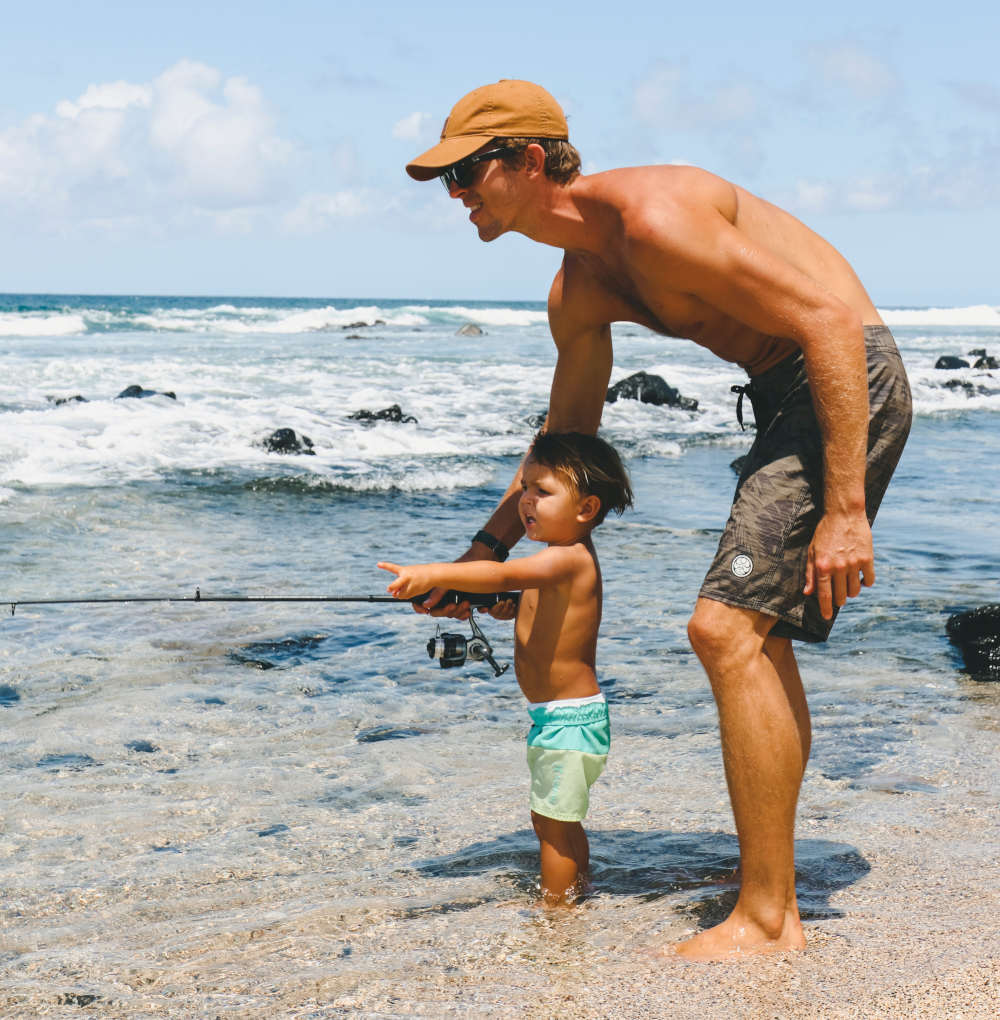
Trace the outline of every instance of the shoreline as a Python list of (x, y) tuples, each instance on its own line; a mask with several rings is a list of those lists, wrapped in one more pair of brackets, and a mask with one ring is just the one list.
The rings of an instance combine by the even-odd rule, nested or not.
[[(985, 688), (945, 725), (962, 729), (960, 741), (937, 739), (929, 726), (862, 784), (807, 775), (799, 816), (797, 849), (807, 942), (805, 952), (699, 965), (651, 954), (725, 911), (733, 887), (706, 882), (707, 872), (730, 864), (734, 840), (718, 775), (686, 788), (681, 802), (659, 811), (649, 793), (651, 748), (663, 738), (620, 735), (614, 798), (606, 798), (590, 830), (598, 894), (573, 911), (548, 913), (533, 906), (530, 884), (535, 867), (518, 788), (485, 789), (478, 798), (491, 830), (473, 844), (453, 813), (461, 804), (461, 768), (434, 778), (420, 762), (412, 782), (439, 786), (407, 831), (383, 845), (390, 828), (359, 817), (341, 826), (314, 817), (297, 846), (219, 868), (148, 874), (138, 859), (131, 874), (112, 868), (90, 888), (7, 899), (0, 1017), (77, 1016), (81, 1004), (114, 1018), (161, 1016), (401, 1017), (734, 1018), (993, 1018), (1000, 1008), (1000, 955), (995, 938), (1000, 899), (994, 867), (1000, 844), (996, 739), (1000, 729), (1000, 689)], [(684, 850), (692, 840), (707, 855), (705, 869), (687, 888), (655, 887), (654, 869), (675, 867), (680, 877), (692, 861), (665, 862), (663, 848)], [(605, 863), (615, 842), (643, 854), (645, 892)], [(511, 741), (490, 755), (492, 768), (517, 769), (521, 748)], [(389, 776), (414, 767), (403, 751), (387, 743), (382, 767)], [(214, 808), (212, 826), (225, 832), (246, 819), (225, 817), (224, 796)], [(811, 875), (814, 860), (824, 864), (819, 886)]]

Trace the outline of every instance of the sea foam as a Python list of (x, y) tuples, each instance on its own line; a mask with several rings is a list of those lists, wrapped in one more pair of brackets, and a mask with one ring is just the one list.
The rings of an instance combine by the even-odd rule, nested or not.
[(990, 305), (983, 304), (963, 307), (881, 309), (880, 314), (889, 326), (948, 326), (991, 327), (1000, 328), (1000, 308)]

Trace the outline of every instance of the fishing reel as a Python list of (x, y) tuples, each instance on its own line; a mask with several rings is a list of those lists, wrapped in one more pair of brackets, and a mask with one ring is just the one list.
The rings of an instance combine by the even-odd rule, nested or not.
[(492, 647), (473, 617), (469, 616), (469, 622), (472, 632), (471, 639), (460, 633), (442, 633), (439, 624), (435, 634), (427, 643), (428, 658), (438, 659), (441, 668), (450, 668), (464, 665), (467, 660), (488, 662), (497, 677), (509, 670), (509, 664), (500, 666), (494, 657)]

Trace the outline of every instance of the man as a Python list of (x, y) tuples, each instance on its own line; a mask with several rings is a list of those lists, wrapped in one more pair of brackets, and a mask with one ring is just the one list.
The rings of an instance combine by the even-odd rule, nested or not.
[[(546, 429), (595, 433), (599, 426), (612, 364), (611, 322), (633, 321), (663, 334), (690, 339), (748, 371), (758, 434), (739, 481), (731, 515), (689, 624), (689, 638), (710, 679), (718, 710), (725, 770), (740, 846), (740, 896), (728, 919), (675, 947), (685, 958), (708, 959), (805, 947), (794, 885), (794, 822), (797, 799), (810, 746), (810, 716), (790, 639), (826, 640), (838, 608), (875, 580), (870, 526), (909, 432), (910, 390), (892, 337), (854, 271), (837, 251), (793, 216), (728, 182), (695, 167), (653, 166), (582, 175), (561, 108), (543, 88), (508, 79), (470, 92), (453, 107), (438, 144), (406, 166), (415, 180), (441, 178), (451, 197), (462, 202), (481, 239), (488, 242), (511, 230), (565, 251), (549, 296), (549, 323), (557, 351)], [(462, 559), (503, 558), (522, 533), (516, 510), (521, 471)]]

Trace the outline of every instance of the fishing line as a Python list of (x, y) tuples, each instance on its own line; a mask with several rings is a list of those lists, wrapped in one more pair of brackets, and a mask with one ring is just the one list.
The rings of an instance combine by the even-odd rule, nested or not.
[[(209, 602), (218, 603), (353, 603), (418, 604), (429, 596), (430, 592), (408, 599), (398, 599), (392, 596), (366, 595), (333, 596), (319, 595), (277, 596), (221, 595), (203, 595), (200, 588), (196, 588), (194, 596), (156, 596), (80, 597), (40, 599), (0, 599), (0, 605), (9, 604), (13, 617), (17, 606), (100, 604)], [(465, 600), (474, 608), (488, 608), (506, 600), (517, 600), (520, 592), (476, 593), (448, 591), (436, 605), (456, 605)]]
[[(400, 599), (386, 595), (260, 595), (203, 595), (198, 586), (193, 596), (153, 596), (147, 595), (104, 597), (76, 597), (37, 599), (0, 599), (0, 605), (8, 603), (13, 617), (18, 606), (101, 605), (146, 603), (314, 603), (419, 604), (429, 596), (430, 592), (408, 599)], [(442, 633), (439, 624), (435, 635), (426, 644), (428, 656), (439, 660), (442, 669), (463, 665), (467, 659), (488, 662), (498, 677), (508, 669), (508, 665), (500, 666), (494, 657), (492, 647), (474, 618), (470, 616), (471, 639), (461, 634)], [(450, 590), (438, 601), (437, 606), (454, 605), (466, 602), (473, 608), (486, 609), (508, 600), (518, 601), (520, 592), (472, 593)]]

